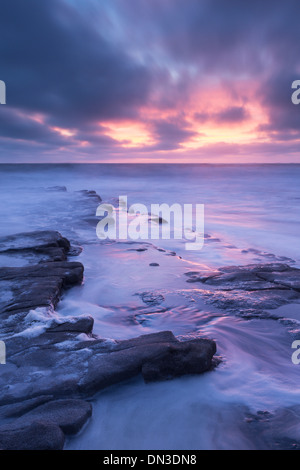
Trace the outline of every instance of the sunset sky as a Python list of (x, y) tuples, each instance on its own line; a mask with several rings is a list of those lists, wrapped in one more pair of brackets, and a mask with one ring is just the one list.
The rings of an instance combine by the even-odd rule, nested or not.
[(0, 77), (7, 85), (7, 105), (0, 105), (0, 162), (120, 162), (279, 163), (300, 162), (300, 107), (291, 103), (291, 83), (300, 77), (300, 37), (299, 0), (252, 0), (248, 2), (235, 0), (2, 0), (0, 6)]

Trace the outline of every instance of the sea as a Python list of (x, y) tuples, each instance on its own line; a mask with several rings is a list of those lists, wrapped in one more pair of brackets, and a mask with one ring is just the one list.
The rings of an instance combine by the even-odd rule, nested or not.
[[(186, 273), (192, 271), (214, 270), (224, 266), (238, 266), (256, 263), (285, 263), (300, 268), (300, 165), (292, 164), (231, 165), (187, 164), (1, 164), (0, 169), (0, 236), (36, 230), (57, 230), (83, 251), (74, 259), (83, 263), (85, 271), (83, 284), (66, 292), (57, 308), (58, 315), (92, 315), (95, 321), (94, 334), (113, 341), (170, 329), (179, 340), (201, 337), (213, 338), (217, 345), (217, 355), (222, 361), (215, 370), (199, 376), (186, 376), (169, 381), (147, 384), (139, 377), (109, 388), (92, 397), (93, 416), (81, 432), (67, 440), (65, 449), (145, 450), (242, 449), (262, 449), (269, 445), (268, 432), (300, 441), (300, 427), (292, 424), (291, 414), (300, 403), (299, 383), (300, 367), (292, 362), (292, 342), (300, 338), (300, 304), (296, 303), (276, 309), (288, 322), (259, 318), (247, 320), (205, 302), (199, 283), (188, 283)], [(97, 235), (97, 209), (100, 204), (110, 204), (117, 208), (119, 196), (126, 196), (129, 204), (143, 204), (150, 212), (151, 204), (204, 205), (203, 248), (196, 250), (186, 250), (186, 239), (175, 237), (178, 227), (171, 227), (170, 238), (126, 240), (99, 239)], [(2, 256), (1, 265), (19, 266), (29, 261)]]

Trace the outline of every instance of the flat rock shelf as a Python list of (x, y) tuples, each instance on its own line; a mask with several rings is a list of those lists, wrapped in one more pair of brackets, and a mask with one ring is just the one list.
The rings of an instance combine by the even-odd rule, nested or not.
[(0, 339), (6, 345), (6, 364), (1, 364), (0, 387), (0, 449), (15, 450), (32, 449), (36, 450), (63, 449), (66, 435), (77, 433), (91, 416), (92, 408), (89, 400), (96, 392), (142, 373), (145, 382), (170, 379), (187, 374), (198, 374), (211, 370), (219, 362), (215, 359), (216, 345), (212, 339), (200, 338), (182, 342), (177, 340), (171, 331), (163, 331), (127, 340), (108, 341), (93, 334), (94, 319), (90, 315), (70, 316), (59, 316), (55, 309), (64, 291), (82, 283), (85, 269), (81, 263), (67, 260), (80, 252), (80, 247), (72, 247), (67, 239), (56, 231), (36, 231), (13, 235), (0, 239), (0, 261), (11, 259), (11, 265), (0, 268), (1, 297), (0, 304)]

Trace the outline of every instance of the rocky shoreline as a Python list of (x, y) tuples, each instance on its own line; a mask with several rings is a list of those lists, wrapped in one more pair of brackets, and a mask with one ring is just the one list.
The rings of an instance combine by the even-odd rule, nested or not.
[(0, 388), (0, 449), (31, 449), (40, 450), (64, 448), (65, 435), (77, 433), (92, 414), (92, 407), (88, 400), (97, 392), (109, 386), (141, 374), (146, 382), (169, 379), (187, 374), (198, 374), (211, 370), (216, 364), (216, 343), (210, 339), (202, 338), (181, 342), (169, 330), (121, 341), (108, 341), (93, 334), (93, 318), (87, 315), (63, 317), (56, 314), (55, 308), (65, 290), (82, 283), (84, 268), (81, 263), (67, 261), (67, 257), (79, 253), (60, 233), (52, 231), (37, 231), (10, 236), (0, 239), (0, 257), (12, 260), (13, 266), (0, 268), (0, 282), (2, 287), (0, 337), (6, 346), (6, 365), (1, 365)]
[[(220, 361), (216, 356), (216, 344), (212, 339), (202, 338), (179, 341), (171, 331), (161, 331), (126, 340), (108, 340), (93, 333), (94, 319), (91, 315), (68, 316), (59, 315), (55, 309), (65, 291), (84, 282), (84, 266), (79, 262), (69, 260), (80, 253), (80, 248), (73, 245), (57, 231), (35, 231), (0, 238), (0, 259), (11, 266), (0, 268), (1, 302), (0, 340), (6, 343), (6, 364), (0, 364), (0, 449), (64, 449), (65, 436), (77, 434), (92, 415), (91, 398), (98, 392), (108, 387), (139, 375), (147, 382), (166, 380), (188, 374), (199, 374), (212, 370)], [(187, 283), (194, 284), (207, 305), (212, 305), (226, 314), (241, 317), (246, 320), (258, 318), (288, 322), (276, 312), (277, 307), (300, 301), (300, 270), (284, 263), (274, 262), (241, 266), (227, 266), (214, 270), (185, 272)], [(254, 427), (266, 427), (276, 419), (276, 414), (265, 419), (253, 417), (247, 421)], [(145, 291), (141, 295), (143, 302), (155, 308), (162, 301), (155, 295)], [(267, 438), (268, 446), (273, 446), (273, 433)], [(291, 440), (291, 445), (294, 449), (298, 442)], [(298, 413), (298, 407), (293, 407), (292, 414)], [(279, 447), (284, 449), (282, 438)]]
[(277, 320), (279, 316), (275, 316), (268, 311), (290, 303), (300, 301), (300, 269), (294, 268), (287, 264), (279, 263), (267, 263), (265, 264), (253, 264), (242, 266), (228, 266), (220, 268), (215, 271), (207, 271), (205, 272), (193, 271), (186, 273), (188, 283), (199, 283), (203, 286), (202, 295), (206, 302), (223, 310), (242, 317), (246, 319), (257, 318), (272, 318)]

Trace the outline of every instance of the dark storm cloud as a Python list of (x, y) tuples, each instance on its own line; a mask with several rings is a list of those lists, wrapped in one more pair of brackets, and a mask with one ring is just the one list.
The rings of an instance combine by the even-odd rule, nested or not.
[(295, 137), (299, 138), (300, 124), (300, 107), (293, 104), (291, 100), (292, 90), (291, 85), (297, 77), (296, 71), (294, 74), (281, 72), (283, 74), (278, 74), (265, 81), (264, 82), (260, 90), (260, 97), (261, 101), (268, 113), (269, 122), (258, 126), (258, 131), (267, 132), (280, 140), (294, 139)]
[(244, 107), (240, 106), (233, 106), (221, 111), (214, 116), (215, 121), (221, 123), (238, 123), (244, 121), (249, 118), (249, 114)]
[(151, 147), (151, 150), (171, 150), (180, 147), (180, 144), (198, 135), (197, 133), (188, 129), (188, 124), (182, 119), (174, 119), (172, 120), (157, 120), (150, 123), (153, 131), (153, 135), (158, 142), (155, 146)]
[(207, 121), (211, 121), (220, 124), (225, 124), (240, 123), (248, 119), (250, 116), (249, 112), (242, 106), (233, 106), (221, 110), (221, 111), (214, 113), (207, 113), (203, 112), (194, 114), (194, 118), (201, 123), (203, 123)]
[[(288, 0), (284, 2), (280, 0), (255, 0), (246, 3), (239, 0), (188, 0), (166, 0), (162, 2), (158, 0), (133, 0), (129, 3), (122, 0), (117, 0), (118, 7), (129, 23), (139, 18), (139, 23), (144, 28), (135, 30), (134, 41), (138, 40), (145, 45), (151, 42), (155, 45), (155, 51), (163, 50), (170, 64), (185, 67), (192, 65), (200, 87), (202, 79), (212, 76), (214, 80), (225, 78), (233, 83), (240, 78), (248, 77), (257, 83), (261, 101), (269, 118), (269, 124), (261, 127), (267, 130), (286, 128), (292, 131), (299, 128), (299, 109), (291, 108), (290, 92), (291, 82), (300, 76), (299, 62), (300, 52), (299, 0)], [(216, 123), (244, 121), (247, 117), (242, 108), (233, 107), (231, 111), (222, 115), (221, 111), (213, 116), (203, 112), (195, 116), (198, 121), (214, 120)], [(243, 97), (247, 96), (246, 88)]]
[(28, 119), (26, 116), (22, 116), (13, 110), (6, 107), (0, 107), (0, 137), (4, 137), (12, 139), (25, 140), (37, 140), (42, 143), (57, 145), (68, 145), (68, 140), (62, 137), (57, 133), (40, 123), (32, 119)]
[(137, 29), (132, 33), (134, 40), (138, 39), (144, 44), (155, 44), (157, 51), (159, 44), (177, 63), (181, 61), (186, 64), (193, 63), (200, 71), (234, 75), (246, 72), (258, 73), (263, 72), (270, 63), (270, 59), (277, 62), (280, 68), (282, 61), (292, 64), (300, 49), (300, 43), (294, 43), (300, 38), (299, 17), (299, 0), (288, 0), (284, 3), (280, 0), (254, 0), (246, 3), (239, 0), (164, 0), (133, 0), (129, 2), (122, 0), (115, 0), (119, 10), (129, 23), (136, 21)]
[[(246, 97), (250, 90), (233, 84), (254, 83), (256, 88), (256, 98), (262, 106), (268, 122), (258, 124), (258, 130), (274, 140), (293, 140), (300, 125), (300, 107), (293, 106), (290, 97), (292, 80), (300, 78), (299, 60), (300, 54), (299, 0), (253, 0), (247, 3), (239, 0), (52, 0), (3, 0), (0, 9), (0, 78), (7, 83), (7, 103), (5, 111), (0, 108), (0, 135), (11, 141), (5, 141), (6, 150), (13, 148), (12, 139), (36, 143), (43, 149), (66, 147), (82, 152), (81, 143), (87, 143), (86, 152), (93, 152), (96, 148), (115, 149), (119, 142), (106, 135), (105, 120), (144, 122), (157, 143), (147, 150), (171, 150), (180, 148), (181, 144), (199, 135), (190, 129), (185, 119), (148, 119), (146, 107), (179, 112), (188, 102), (192, 103), (195, 91), (202, 91), (207, 84), (218, 82), (231, 97), (232, 105), (225, 107), (211, 96), (213, 112), (200, 109), (194, 116), (198, 123), (210, 121), (217, 126), (228, 124), (237, 125), (251, 118)], [(76, 130), (74, 135), (65, 137), (53, 130), (56, 126)], [(43, 116), (40, 123), (31, 118), (36, 112)], [(27, 153), (30, 144), (23, 147)], [(16, 143), (16, 152), (21, 147)]]
[(81, 16), (62, 1), (11, 0), (1, 4), (0, 27), (1, 34), (0, 49), (1, 77), (7, 83), (8, 93), (7, 100), (10, 106), (48, 114), (51, 124), (70, 126), (89, 120), (135, 115), (135, 107), (146, 102), (151, 80), (150, 72), (143, 66), (135, 64), (127, 55), (125, 51), (111, 45), (101, 36), (101, 31), (97, 31)]

